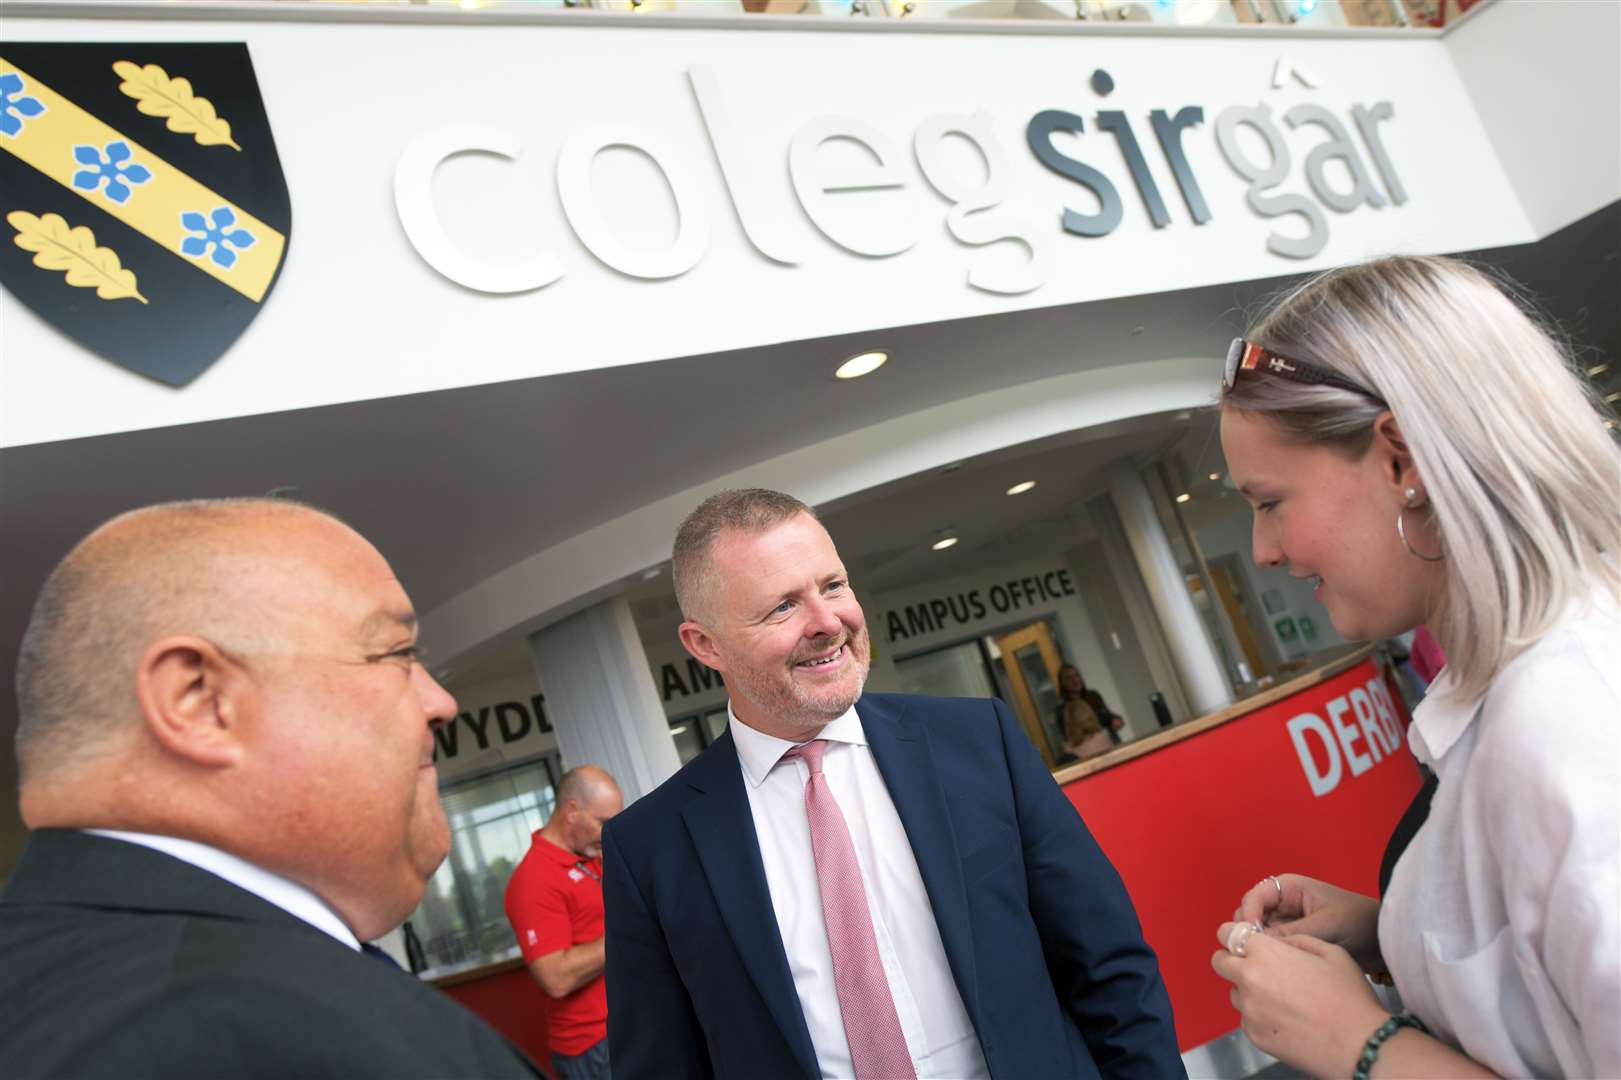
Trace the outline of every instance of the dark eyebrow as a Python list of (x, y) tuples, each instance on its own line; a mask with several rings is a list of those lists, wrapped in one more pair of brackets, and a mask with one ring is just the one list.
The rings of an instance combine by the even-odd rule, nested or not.
[(380, 638), (392, 632), (414, 632), (417, 626), (417, 618), (410, 609), (384, 609), (372, 613), (361, 624), (361, 634), (366, 639)]

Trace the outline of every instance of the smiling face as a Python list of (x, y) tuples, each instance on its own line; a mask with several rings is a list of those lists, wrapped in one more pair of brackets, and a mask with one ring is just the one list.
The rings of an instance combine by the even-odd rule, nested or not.
[(759, 731), (796, 742), (808, 738), (849, 709), (859, 696), (870, 666), (869, 640), (862, 611), (848, 583), (846, 571), (828, 534), (814, 518), (802, 513), (762, 533), (724, 532), (713, 542), (709, 555), (711, 587), (703, 607), (706, 622), (683, 622), (680, 637), (695, 657), (724, 675), (738, 719)]
[[(1259, 414), (1228, 408), (1221, 415), (1221, 438), (1229, 473), (1254, 510), (1253, 555), (1258, 566), (1286, 568), (1293, 577), (1314, 579), (1314, 597), (1325, 607), (1338, 634), (1350, 640), (1372, 640), (1404, 632), (1426, 621), (1438, 607), (1445, 576), (1440, 564), (1422, 561), (1405, 551), (1395, 529), (1395, 516), (1404, 504), (1404, 490), (1417, 481), (1402, 446), (1391, 442), (1381, 424), (1368, 451), (1354, 458), (1338, 447), (1303, 443), (1286, 437), (1274, 423)], [(1407, 512), (1408, 539), (1425, 551), (1437, 551), (1439, 543), (1424, 512)]]

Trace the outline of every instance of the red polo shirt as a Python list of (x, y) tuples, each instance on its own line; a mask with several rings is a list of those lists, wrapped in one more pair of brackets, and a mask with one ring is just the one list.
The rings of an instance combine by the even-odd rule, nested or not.
[[(601, 860), (585, 860), (547, 840), (537, 830), (530, 849), (512, 875), (505, 894), (505, 909), (526, 963), (543, 956), (605, 936)], [(572, 1056), (581, 1054), (606, 1037), (607, 1006), (604, 979), (600, 975), (575, 992), (549, 1002), (549, 1044), (552, 1052)]]

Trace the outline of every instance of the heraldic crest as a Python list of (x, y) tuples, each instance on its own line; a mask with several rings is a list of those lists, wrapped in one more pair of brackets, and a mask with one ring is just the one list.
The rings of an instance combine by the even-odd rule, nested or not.
[(173, 386), (185, 386), (215, 362), (256, 317), (276, 282), (288, 245), (292, 222), (288, 192), (246, 44), (75, 44), (0, 42), (0, 261), (0, 283), (42, 318), (112, 362)]

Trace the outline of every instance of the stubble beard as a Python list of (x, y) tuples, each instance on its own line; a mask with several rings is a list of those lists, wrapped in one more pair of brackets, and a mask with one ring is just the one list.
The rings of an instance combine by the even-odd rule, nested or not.
[[(858, 701), (870, 671), (869, 638), (866, 628), (846, 635), (843, 643), (854, 666), (853, 679), (815, 694), (794, 678), (793, 666), (805, 658), (798, 653), (789, 662), (788, 668), (779, 675), (761, 673), (747, 668), (729, 673), (727, 677), (745, 697), (765, 712), (766, 716), (780, 727), (814, 731), (843, 715)], [(828, 644), (802, 650), (807, 654), (824, 652)]]

